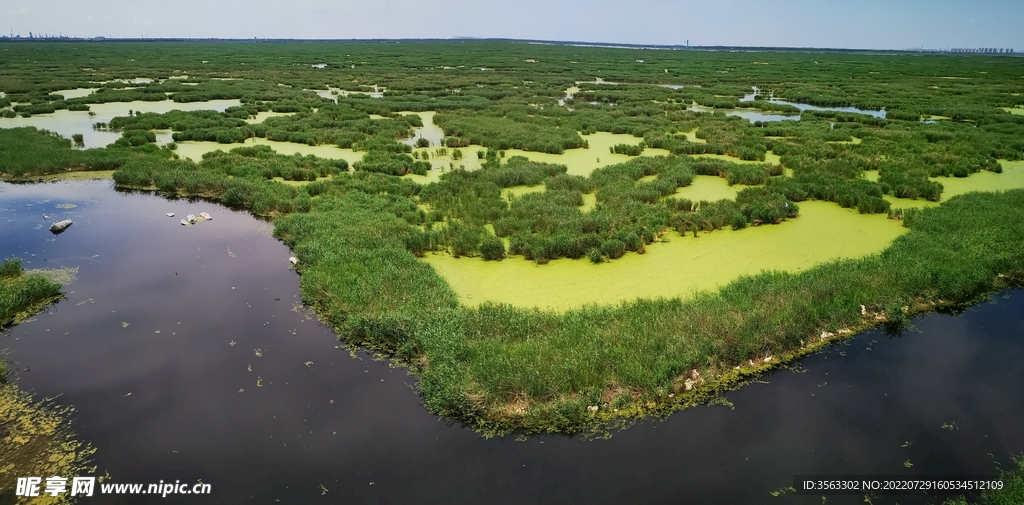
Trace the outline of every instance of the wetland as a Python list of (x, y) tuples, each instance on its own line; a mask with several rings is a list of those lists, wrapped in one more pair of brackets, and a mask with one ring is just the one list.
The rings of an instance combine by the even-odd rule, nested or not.
[[(518, 502), (559, 498), (614, 502), (646, 488), (653, 501), (671, 502), (707, 475), (708, 459), (752, 486), (711, 486), (708, 501), (770, 502), (794, 473), (987, 473), (1023, 449), (1017, 428), (1019, 331), (1024, 205), (1024, 121), (1013, 59), (960, 58), (956, 64), (985, 76), (970, 84), (949, 79), (945, 56), (895, 57), (900, 72), (857, 74), (875, 55), (812, 55), (832, 62), (830, 73), (808, 71), (804, 53), (771, 53), (776, 65), (758, 65), (741, 76), (718, 73), (719, 65), (743, 65), (742, 54), (680, 52), (659, 63), (600, 74), (612, 62), (641, 50), (428, 42), (354, 45), (317, 44), (260, 46), (269, 63), (253, 74), (237, 44), (202, 46), (204, 66), (189, 62), (197, 47), (177, 44), (87, 45), (88, 72), (40, 43), (6, 45), (24, 58), (0, 72), (0, 177), (0, 216), (4, 225), (3, 258), (19, 257), (27, 269), (78, 268), (77, 278), (60, 288), (65, 299), (1, 336), (13, 387), (76, 409), (62, 424), (96, 450), (95, 465), (123, 482), (177, 474), (223, 484), (222, 502), (297, 494), (311, 500), (417, 502), (428, 496), (475, 502), (510, 488)], [(628, 467), (675, 479), (670, 487), (601, 477)], [(185, 227), (165, 215), (204, 212), (216, 219)], [(160, 53), (163, 63), (124, 63), (127, 51)], [(666, 75), (685, 66), (694, 84), (665, 86)], [(58, 236), (45, 230), (48, 220), (69, 217), (76, 224)], [(530, 65), (572, 57), (565, 71)], [(274, 59), (328, 63), (297, 70)], [(753, 99), (750, 86), (772, 90), (771, 100)], [(421, 69), (423, 58), (451, 63)], [(881, 416), (901, 420), (879, 430)]]

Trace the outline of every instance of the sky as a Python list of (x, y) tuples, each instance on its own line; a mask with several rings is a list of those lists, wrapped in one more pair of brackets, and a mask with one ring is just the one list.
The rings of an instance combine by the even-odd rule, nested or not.
[(473, 37), (668, 45), (702, 45), (891, 49), (969, 47), (1013, 48), (1024, 53), (1024, 0), (533, 0), (511, 1), (489, 0), (173, 0), (0, 0), (1, 34), (60, 34), (83, 37), (123, 37), (392, 39)]

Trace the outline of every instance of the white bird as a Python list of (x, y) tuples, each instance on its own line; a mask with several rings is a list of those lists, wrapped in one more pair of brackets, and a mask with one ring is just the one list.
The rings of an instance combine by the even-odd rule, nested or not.
[(49, 216), (45, 214), (43, 214), (43, 219), (46, 220), (50, 217)]

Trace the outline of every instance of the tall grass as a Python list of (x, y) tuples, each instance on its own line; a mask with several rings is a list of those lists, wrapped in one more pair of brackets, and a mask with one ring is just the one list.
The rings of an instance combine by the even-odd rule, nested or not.
[(38, 308), (41, 303), (51, 301), (60, 296), (61, 285), (41, 275), (24, 275), (20, 259), (12, 258), (4, 260), (0, 267), (0, 329), (12, 324), (27, 312)]
[(1017, 457), (1010, 468), (1004, 469), (999, 472), (999, 478), (1005, 486), (1001, 489), (983, 491), (976, 500), (969, 500), (963, 496), (946, 500), (943, 505), (1018, 505), (1024, 503), (1024, 457)]

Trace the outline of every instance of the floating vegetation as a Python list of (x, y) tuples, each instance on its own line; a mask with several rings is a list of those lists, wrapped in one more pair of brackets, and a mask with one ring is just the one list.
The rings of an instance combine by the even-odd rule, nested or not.
[(67, 267), (63, 268), (43, 269), (34, 269), (26, 270), (25, 274), (30, 276), (35, 275), (39, 275), (44, 277), (63, 286), (66, 286), (74, 282), (77, 276), (80, 267)]
[[(91, 445), (77, 440), (69, 425), (73, 410), (69, 407), (61, 407), (51, 400), (34, 401), (26, 392), (20, 390), (12, 383), (0, 383), (0, 462), (0, 495), (13, 496), (15, 483), (18, 477), (31, 476), (71, 476), (95, 473), (96, 469), (92, 462), (95, 450)], [(46, 503), (70, 503), (69, 496), (63, 495)]]

